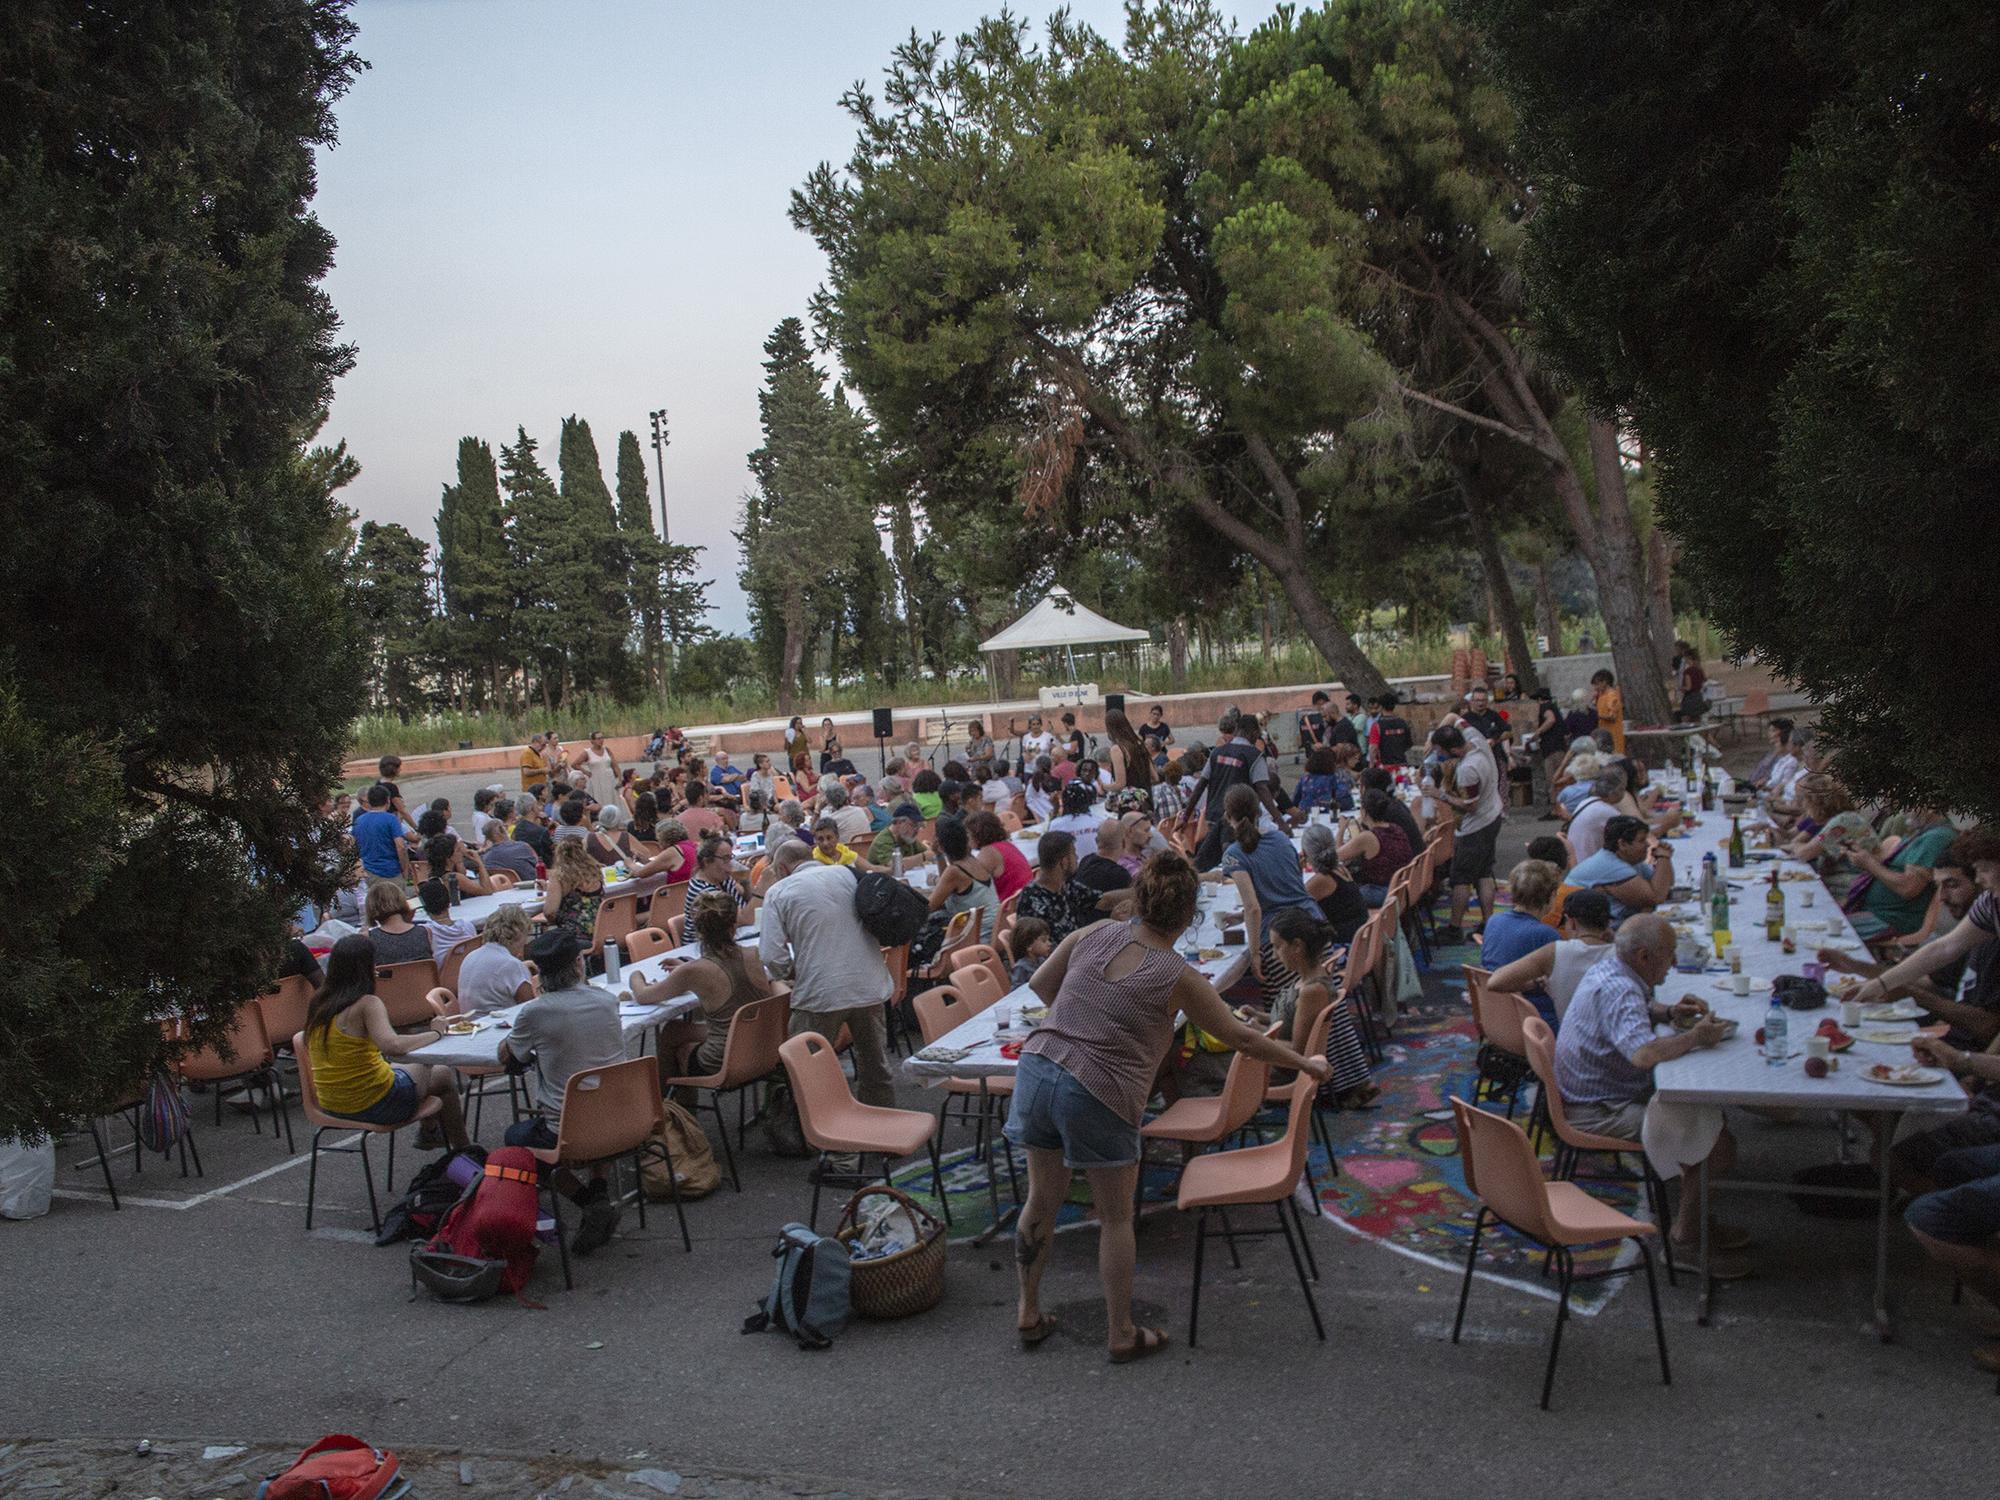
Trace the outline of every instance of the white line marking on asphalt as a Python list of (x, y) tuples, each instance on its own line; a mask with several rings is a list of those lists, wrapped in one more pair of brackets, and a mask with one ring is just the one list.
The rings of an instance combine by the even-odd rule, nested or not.
[[(229, 1195), (253, 1184), (308, 1164), (310, 1154), (300, 1154), (236, 1181), (181, 1199), (164, 1199), (134, 1196), (122, 1191), (119, 1196), (120, 1204), (185, 1211)], [(109, 1203), (109, 1194), (83, 1189), (56, 1188), (53, 1196)], [(360, 1137), (358, 1131), (356, 1136), (331, 1145), (349, 1145)], [(329, 1150), (330, 1146), (322, 1145), (322, 1150)]]

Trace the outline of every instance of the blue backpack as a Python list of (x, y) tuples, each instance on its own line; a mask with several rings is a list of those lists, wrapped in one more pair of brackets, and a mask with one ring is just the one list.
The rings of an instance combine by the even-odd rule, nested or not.
[(801, 1349), (819, 1350), (831, 1347), (832, 1336), (844, 1330), (850, 1314), (850, 1263), (846, 1245), (835, 1239), (819, 1236), (804, 1224), (792, 1223), (783, 1227), (772, 1255), (778, 1262), (772, 1289), (742, 1326), (745, 1334), (772, 1328), (792, 1333)]

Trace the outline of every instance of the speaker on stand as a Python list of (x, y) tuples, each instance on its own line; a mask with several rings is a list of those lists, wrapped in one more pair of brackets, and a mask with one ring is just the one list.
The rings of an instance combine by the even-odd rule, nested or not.
[(874, 734), (878, 741), (878, 755), (880, 762), (880, 774), (886, 777), (886, 740), (894, 735), (893, 710), (889, 708), (879, 707), (872, 710), (873, 721), (872, 726)]
[(1104, 698), (1105, 710), (1107, 714), (1114, 712), (1124, 713), (1126, 695), (1122, 693), (1107, 693)]

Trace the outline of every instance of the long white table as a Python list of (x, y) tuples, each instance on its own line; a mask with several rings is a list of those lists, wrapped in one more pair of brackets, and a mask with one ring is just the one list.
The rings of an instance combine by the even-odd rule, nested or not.
[[(523, 883), (497, 892), (464, 897), (450, 908), (451, 917), (458, 920), (470, 920), (481, 929), (495, 912), (505, 905), (519, 905), (538, 910), (544, 901), (544, 893), (539, 883)], [(649, 895), (667, 884), (669, 879), (664, 873), (640, 878), (606, 878), (603, 892), (608, 898), (631, 894)], [(414, 920), (420, 923), (428, 922), (428, 918), (419, 905), (413, 912)]]
[[(1742, 969), (1751, 979), (1751, 994), (1739, 998), (1728, 989), (1729, 975), (1719, 963), (1700, 975), (1675, 972), (1659, 989), (1663, 1003), (1689, 994), (1707, 1002), (1717, 1017), (1738, 1022), (1738, 1034), (1714, 1048), (1702, 1049), (1657, 1066), (1654, 1075), (1658, 1098), (1667, 1103), (1845, 1111), (1882, 1117), (1876, 1246), (1874, 1317), (1879, 1334), (1888, 1337), (1887, 1269), (1890, 1197), (1888, 1144), (1897, 1118), (1912, 1113), (1944, 1117), (1967, 1109), (1965, 1090), (1948, 1074), (1921, 1088), (1871, 1083), (1864, 1074), (1874, 1063), (1911, 1063), (1910, 1041), (1919, 1023), (1862, 1022), (1865, 1030), (1888, 1026), (1899, 1034), (1895, 1043), (1857, 1040), (1824, 1079), (1809, 1078), (1804, 1069), (1806, 1042), (1823, 1019), (1840, 1015), (1837, 998), (1818, 1011), (1787, 1011), (1787, 1057), (1774, 1066), (1754, 1039), (1769, 1007), (1772, 979), (1799, 974), (1828, 938), (1860, 957), (1866, 950), (1812, 867), (1787, 858), (1752, 858), (1744, 870), (1727, 869), (1730, 816), (1717, 812), (1698, 815), (1700, 826), (1669, 842), (1678, 883), (1699, 890), (1702, 854), (1713, 852), (1731, 895), (1730, 941), (1741, 950)], [(1707, 1322), (1714, 1286), (1708, 1275), (1707, 1196), (1711, 1190), (1837, 1193), (1841, 1190), (1730, 1178), (1711, 1183), (1712, 1174), (1703, 1172), (1700, 1322)], [(1786, 918), (1797, 929), (1816, 922), (1829, 926), (1824, 938), (1800, 931), (1793, 956), (1765, 935), (1765, 898), (1774, 868), (1786, 899)], [(1696, 900), (1684, 904), (1685, 924), (1706, 939), (1710, 922)]]
[[(683, 994), (655, 1005), (642, 1005), (629, 999), (634, 976), (654, 982), (663, 977), (671, 964), (699, 957), (699, 944), (689, 943), (647, 959), (623, 964), (616, 984), (600, 979), (592, 984), (620, 996), (620, 1018), (629, 1053), (651, 1028), (688, 1015), (699, 1007), (698, 997)], [(492, 1068), (500, 1064), (500, 1050), (521, 1007), (517, 1004), (471, 1018), (477, 1030), (467, 1035), (447, 1035), (404, 1056), (410, 1061), (456, 1067)], [(747, 946), (755, 943), (759, 935), (756, 927), (739, 928), (738, 941)]]
[[(955, 1062), (923, 1058), (923, 1049), (904, 1060), (902, 1070), (908, 1078), (939, 1087), (949, 1078), (1011, 1076), (1018, 1068), (1018, 1059), (1003, 1056), (1001, 1048), (1005, 1043), (1024, 1041), (1029, 1033), (1020, 1021), (1022, 1008), (1044, 1004), (1028, 985), (1016, 988), (992, 1006), (966, 1019), (933, 1045), (966, 1054)], [(1235, 984), (1247, 970), (1251, 951), (1249, 945), (1224, 946), (1220, 918), (1242, 911), (1241, 896), (1232, 882), (1203, 884), (1197, 921), (1180, 942), (1184, 956), (1190, 948), (1221, 952), (1219, 957), (1187, 960), (1220, 990)], [(996, 1035), (1002, 1017), (1009, 1021), (1012, 1033), (1004, 1037)]]

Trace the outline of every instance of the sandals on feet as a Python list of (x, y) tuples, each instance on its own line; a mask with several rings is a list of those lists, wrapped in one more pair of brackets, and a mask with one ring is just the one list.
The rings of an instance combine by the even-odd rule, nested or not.
[(1030, 1326), (1017, 1328), (1017, 1334), (1020, 1346), (1024, 1350), (1032, 1350), (1037, 1348), (1060, 1327), (1059, 1322), (1054, 1316), (1044, 1313), (1039, 1316), (1035, 1324)]
[(1136, 1339), (1133, 1344), (1122, 1347), (1112, 1347), (1107, 1355), (1110, 1363), (1117, 1364), (1130, 1363), (1156, 1353), (1168, 1345), (1168, 1336), (1164, 1330), (1141, 1325), (1136, 1328)]

